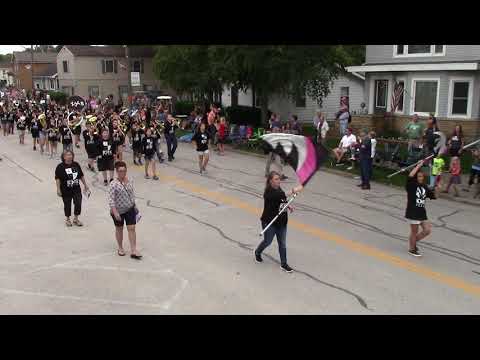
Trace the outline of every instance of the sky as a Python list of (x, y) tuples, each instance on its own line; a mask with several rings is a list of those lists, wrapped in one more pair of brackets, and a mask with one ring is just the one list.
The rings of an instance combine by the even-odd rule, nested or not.
[[(0, 45), (0, 54), (6, 54), (11, 53), (14, 51), (22, 51), (24, 50), (21, 45)], [(22, 45), (25, 46), (30, 46), (28, 45)]]

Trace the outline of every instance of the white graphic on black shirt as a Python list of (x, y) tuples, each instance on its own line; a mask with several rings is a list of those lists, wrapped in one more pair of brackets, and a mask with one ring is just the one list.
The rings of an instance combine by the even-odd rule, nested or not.
[(419, 207), (424, 207), (425, 205), (426, 196), (426, 192), (424, 188), (422, 187), (417, 187), (416, 194), (416, 206)]

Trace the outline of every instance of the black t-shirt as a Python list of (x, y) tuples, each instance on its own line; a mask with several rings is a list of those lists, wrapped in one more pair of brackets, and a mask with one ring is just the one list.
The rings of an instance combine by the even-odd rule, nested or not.
[[(287, 202), (286, 195), (282, 189), (275, 189), (269, 186), (265, 191), (264, 196), (264, 209), (261, 217), (261, 221), (265, 223), (270, 223), (280, 210), (280, 205)], [(284, 211), (275, 222), (274, 225), (284, 226), (287, 225), (288, 220), (288, 216), (287, 211)]]
[(59, 129), (55, 127), (52, 127), (47, 130), (48, 141), (57, 141), (58, 139), (58, 137)]
[(83, 136), (86, 150), (88, 155), (96, 155), (98, 148), (97, 144), (100, 138), (99, 138), (98, 134), (90, 134), (90, 130), (84, 130), (83, 132)]
[(146, 137), (142, 139), (142, 151), (144, 155), (150, 156), (154, 154), (155, 152), (155, 140), (153, 137), (149, 136)]
[(451, 150), (452, 150), (458, 153), (459, 149), (460, 151), (462, 139), (459, 136), (455, 135), (450, 139), (451, 143)]
[(425, 136), (426, 134), (426, 140), (427, 148), (430, 153), (433, 153), (435, 145), (435, 133), (434, 135), (435, 129), (433, 128), (427, 128), (426, 131)]
[(132, 136), (132, 141), (134, 146), (137, 146), (141, 144), (144, 135), (144, 131), (141, 129), (132, 130), (131, 132)]
[(208, 132), (210, 136), (210, 138), (214, 138), (215, 135), (217, 131), (216, 126), (214, 124), (210, 124), (210, 126), (209, 124), (206, 130)]
[(115, 131), (114, 129), (112, 135), (112, 139), (115, 144), (117, 147), (124, 144), (125, 138), (123, 134), (122, 135), (118, 129)]
[(33, 136), (37, 135), (38, 137), (39, 132), (43, 130), (43, 128), (41, 124), (38, 120), (39, 119), (33, 119), (31, 123), (31, 132)]
[(362, 143), (361, 143), (359, 152), (360, 158), (361, 160), (370, 159), (371, 159), (371, 139), (367, 137), (368, 138), (363, 139)]
[(113, 160), (114, 156), (115, 153), (116, 155), (116, 147), (112, 140), (104, 140), (100, 138), (97, 144), (98, 153), (102, 160)]
[(63, 144), (67, 145), (72, 143), (72, 137), (69, 129), (67, 125), (61, 125), (59, 129), (60, 133), (62, 136), (62, 144)]
[(197, 150), (197, 151), (202, 152), (208, 150), (208, 140), (210, 139), (210, 135), (206, 132), (202, 133), (200, 132), (196, 132), (194, 136), (192, 138), (192, 142), (194, 141), (196, 142)]
[(408, 177), (406, 185), (407, 197), (407, 206), (405, 216), (407, 219), (425, 221), (423, 220), (427, 220), (427, 216), (425, 206), (426, 198), (435, 199), (435, 194), (426, 185), (418, 183), (415, 177)]
[(164, 133), (166, 136), (170, 136), (175, 134), (175, 131), (177, 128), (176, 124), (170, 123), (168, 120), (164, 122)]
[(80, 166), (77, 162), (73, 161), (72, 164), (68, 165), (63, 162), (58, 165), (55, 171), (55, 180), (59, 179), (61, 183), (61, 192), (63, 196), (81, 192), (80, 184), (80, 180), (84, 175), (82, 170)]
[(26, 123), (26, 119), (19, 119), (17, 122), (17, 130), (25, 130), (27, 125)]

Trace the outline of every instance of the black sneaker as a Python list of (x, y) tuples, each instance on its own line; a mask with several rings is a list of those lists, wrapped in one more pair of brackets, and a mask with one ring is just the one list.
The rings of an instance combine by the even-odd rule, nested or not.
[(418, 248), (413, 249), (415, 250), (409, 250), (409, 254), (416, 257), (420, 257), (423, 256), (419, 253)]
[(168, 158), (168, 161), (171, 162), (172, 162), (173, 158)]
[(293, 271), (293, 269), (287, 264), (283, 264), (285, 265), (281, 265), (281, 269), (286, 272), (288, 273), (292, 273)]
[(255, 261), (258, 263), (264, 262), (263, 261), (263, 260), (260, 254), (257, 254), (256, 250), (254, 250)]

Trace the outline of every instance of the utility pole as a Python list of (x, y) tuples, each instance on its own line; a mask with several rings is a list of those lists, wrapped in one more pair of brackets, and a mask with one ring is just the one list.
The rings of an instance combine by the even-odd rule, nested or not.
[[(125, 55), (127, 63), (128, 79), (128, 97), (129, 99), (130, 98), (131, 92), (131, 71), (129, 55), (129, 50), (128, 45), (124, 45), (125, 49)], [(128, 101), (128, 99), (127, 98), (127, 103)]]
[(35, 89), (34, 84), (34, 77), (33, 73), (34, 73), (33, 67), (34, 57), (33, 49), (33, 45), (31, 45), (31, 73), (32, 91), (32, 99), (34, 94)]

